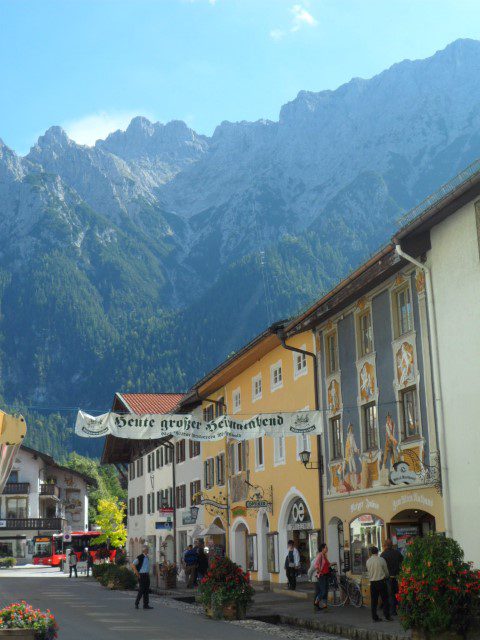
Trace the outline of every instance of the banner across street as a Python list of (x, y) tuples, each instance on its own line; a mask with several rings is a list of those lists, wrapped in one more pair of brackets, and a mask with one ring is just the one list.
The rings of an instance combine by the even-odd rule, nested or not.
[(178, 414), (148, 414), (142, 415), (130, 414), (106, 413), (99, 416), (92, 416), (82, 411), (78, 411), (74, 433), (81, 437), (94, 438), (110, 435), (121, 438), (144, 440), (164, 438), (169, 436), (201, 441), (215, 441), (229, 436), (239, 440), (253, 439), (265, 435), (269, 436), (318, 435), (322, 433), (321, 411), (300, 411), (288, 413), (279, 413), (259, 414), (243, 421), (231, 416), (225, 415), (208, 422), (196, 419), (192, 415)]

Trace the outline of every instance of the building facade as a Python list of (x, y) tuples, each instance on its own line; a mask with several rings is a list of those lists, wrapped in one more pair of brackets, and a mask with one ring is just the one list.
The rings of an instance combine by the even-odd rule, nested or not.
[[(308, 470), (301, 464), (299, 453), (308, 449), (315, 460), (318, 456), (316, 436), (266, 437), (242, 441), (231, 439), (204, 443), (202, 447), (204, 489), (202, 497), (205, 507), (205, 543), (220, 553), (226, 553), (243, 568), (249, 570), (254, 581), (273, 583), (287, 582), (284, 567), (288, 539), (294, 539), (300, 551), (303, 579), (316, 553), (321, 532), (319, 479), (317, 470)], [(257, 338), (201, 381), (194, 389), (207, 421), (225, 412), (244, 420), (259, 413), (284, 412), (315, 409), (313, 357), (283, 349), (276, 332), (278, 325)], [(311, 331), (291, 338), (288, 345), (315, 353), (315, 342)], [(187, 394), (185, 403), (191, 402)]]
[(22, 445), (14, 458), (11, 472), (0, 498), (0, 556), (14, 557), (20, 565), (32, 562), (33, 552), (33, 537), (40, 534), (62, 533), (68, 529), (72, 531), (88, 531), (88, 486), (94, 482), (86, 476), (56, 463), (54, 459), (47, 455)]

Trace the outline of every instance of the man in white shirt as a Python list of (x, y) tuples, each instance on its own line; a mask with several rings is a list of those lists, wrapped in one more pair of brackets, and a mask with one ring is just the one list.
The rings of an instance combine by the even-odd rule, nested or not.
[(285, 567), (288, 583), (288, 589), (292, 590), (296, 590), (296, 578), (297, 572), (300, 567), (300, 555), (298, 549), (296, 548), (293, 540), (288, 540), (288, 546), (287, 553), (285, 561)]
[(387, 564), (384, 558), (380, 557), (378, 548), (374, 546), (370, 548), (370, 558), (367, 560), (366, 567), (370, 583), (371, 607), (372, 618), (376, 622), (381, 620), (378, 615), (377, 610), (379, 596), (381, 597), (384, 614), (386, 620), (391, 621), (389, 605), (387, 582), (389, 578), (389, 572)]
[(143, 552), (134, 561), (131, 566), (139, 581), (138, 591), (135, 603), (135, 608), (138, 609), (140, 601), (143, 596), (143, 609), (150, 609), (154, 608), (149, 605), (150, 577), (149, 573), (150, 571), (150, 561), (148, 555), (149, 550), (147, 546), (143, 546)]

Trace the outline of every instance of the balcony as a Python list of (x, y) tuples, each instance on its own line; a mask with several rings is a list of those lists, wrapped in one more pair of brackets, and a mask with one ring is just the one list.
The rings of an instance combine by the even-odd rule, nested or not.
[(66, 520), (62, 518), (52, 517), (47, 517), (45, 518), (8, 518), (0, 521), (0, 531), (5, 530), (29, 530), (61, 532), (66, 524)]
[(60, 490), (58, 486), (54, 484), (41, 484), (40, 489), (40, 496), (59, 498), (60, 492)]
[(4, 488), (3, 495), (22, 495), (29, 494), (30, 490), (30, 483), (26, 482), (7, 482)]

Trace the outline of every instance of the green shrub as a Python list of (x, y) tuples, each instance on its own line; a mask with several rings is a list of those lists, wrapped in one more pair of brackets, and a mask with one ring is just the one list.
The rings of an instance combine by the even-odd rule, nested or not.
[(0, 568), (10, 568), (16, 565), (17, 563), (16, 559), (12, 557), (3, 557), (5, 558), (0, 558)]
[(94, 565), (93, 576), (104, 586), (116, 590), (123, 590), (134, 589), (138, 583), (135, 575), (132, 570), (125, 566), (119, 566), (115, 564)]
[(400, 619), (405, 629), (416, 629), (432, 637), (444, 631), (451, 631), (465, 636), (473, 621), (480, 593), (480, 572), (473, 570), (470, 564), (465, 562), (463, 550), (455, 540), (436, 534), (431, 534), (423, 538), (417, 538), (408, 545), (400, 576), (398, 597)]
[(234, 603), (246, 609), (252, 602), (254, 591), (250, 583), (250, 573), (244, 571), (236, 564), (226, 557), (224, 558), (214, 559), (210, 564), (208, 571), (202, 580), (199, 589), (199, 600), (207, 607), (213, 606), (218, 607)]

